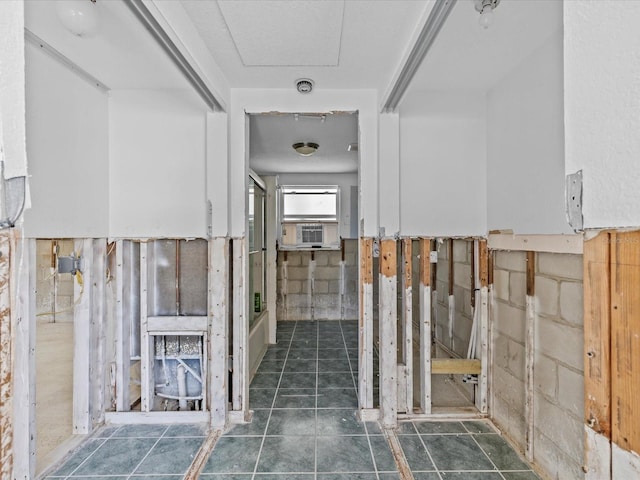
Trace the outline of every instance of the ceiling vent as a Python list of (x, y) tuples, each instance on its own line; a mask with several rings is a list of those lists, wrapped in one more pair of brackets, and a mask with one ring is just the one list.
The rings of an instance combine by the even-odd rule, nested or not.
[(310, 79), (302, 78), (304, 79), (300, 79), (296, 80), (296, 87), (299, 93), (306, 94), (310, 93), (312, 91), (314, 84), (314, 82)]

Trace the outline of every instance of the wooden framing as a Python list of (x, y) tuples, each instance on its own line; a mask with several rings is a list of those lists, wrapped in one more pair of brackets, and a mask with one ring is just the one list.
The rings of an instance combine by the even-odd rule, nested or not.
[(148, 326), (148, 267), (147, 263), (148, 249), (148, 244), (142, 241), (140, 244), (140, 330), (141, 352), (141, 412), (150, 412), (153, 408), (154, 376), (154, 365), (151, 360), (153, 352), (153, 337), (149, 335)]
[(397, 245), (395, 239), (382, 239), (380, 243), (380, 297), (379, 301), (380, 305), (379, 321), (380, 325), (380, 393), (381, 422), (384, 428), (396, 426), (398, 407), (397, 360), (397, 266)]
[(432, 374), (470, 374), (479, 375), (481, 372), (481, 361), (477, 359), (453, 358), (435, 358), (431, 360)]
[(431, 348), (432, 344), (432, 328), (431, 317), (432, 313), (431, 274), (431, 264), (430, 260), (431, 244), (430, 239), (424, 238), (419, 239), (419, 273), (420, 279), (419, 283), (420, 327), (420, 406), (422, 413), (427, 414), (431, 413), (431, 397), (432, 352)]
[(478, 380), (478, 410), (485, 415), (488, 411), (489, 379), (489, 365), (490, 361), (489, 348), (490, 341), (489, 328), (489, 307), (490, 303), (489, 292), (490, 268), (489, 261), (490, 257), (486, 240), (477, 240), (478, 244), (478, 281), (480, 289), (480, 296), (478, 308), (480, 308), (480, 312), (479, 319), (481, 371)]
[(228, 335), (229, 331), (228, 318), (228, 267), (229, 257), (228, 240), (223, 237), (209, 239), (209, 274), (208, 315), (210, 338), (208, 345), (209, 351), (209, 369), (210, 426), (215, 429), (224, 429), (227, 423), (228, 399), (228, 359), (229, 355), (228, 346)]
[(90, 379), (91, 388), (90, 397), (91, 430), (98, 425), (104, 423), (106, 390), (106, 364), (105, 360), (106, 340), (105, 324), (106, 320), (106, 281), (107, 247), (106, 239), (94, 239), (92, 243), (93, 250), (92, 254), (93, 260), (90, 277), (91, 313), (91, 340)]
[(125, 248), (131, 248), (130, 242), (125, 243), (123, 240), (118, 240), (115, 245), (116, 265), (115, 277), (116, 287), (116, 306), (115, 310), (116, 322), (116, 394), (116, 411), (122, 412), (130, 410), (130, 394), (129, 390), (130, 380), (130, 347), (131, 325), (126, 298), (129, 294), (127, 287), (131, 286), (127, 283), (128, 273), (125, 268)]
[(247, 311), (248, 307), (245, 292), (245, 279), (248, 272), (248, 265), (246, 255), (247, 248), (246, 237), (233, 239), (233, 286), (233, 351), (232, 398), (233, 410), (239, 412), (243, 419), (247, 417), (249, 410), (248, 400), (249, 388), (248, 332), (249, 328)]
[(529, 251), (526, 254), (526, 308), (525, 331), (525, 390), (526, 394), (525, 409), (525, 453), (528, 460), (533, 462), (534, 456), (534, 425), (535, 407), (534, 403), (535, 395), (534, 375), (535, 355), (535, 320), (536, 316), (535, 309), (535, 270), (536, 256), (535, 252)]
[(14, 461), (13, 454), (14, 427), (13, 422), (14, 417), (13, 404), (13, 384), (14, 360), (12, 348), (13, 344), (13, 337), (11, 313), (11, 295), (10, 291), (11, 285), (10, 281), (11, 233), (5, 231), (0, 233), (0, 480), (11, 480)]
[(91, 393), (92, 336), (91, 321), (91, 311), (93, 252), (92, 239), (75, 239), (74, 244), (74, 251), (76, 255), (82, 257), (81, 265), (81, 271), (75, 274), (74, 289), (74, 297), (75, 301), (73, 326), (74, 336), (73, 375), (73, 425), (72, 430), (74, 434), (88, 434), (92, 430), (91, 425), (90, 403)]
[(373, 368), (373, 238), (361, 238), (359, 244), (359, 263), (360, 267), (359, 274), (359, 374), (358, 378), (359, 384), (359, 409), (364, 410), (373, 408), (373, 381), (374, 377)]
[(454, 241), (451, 237), (448, 242), (448, 265), (449, 269), (448, 274), (448, 327), (449, 343), (448, 347), (452, 350), (454, 349), (454, 334), (455, 312), (454, 280), (454, 255), (453, 251)]
[(402, 258), (402, 318), (401, 322), (402, 328), (402, 357), (404, 368), (403, 376), (405, 380), (405, 384), (398, 387), (404, 389), (404, 396), (405, 404), (397, 406), (407, 413), (412, 413), (413, 408), (413, 332), (412, 279), (413, 275), (412, 268), (412, 238), (405, 238), (401, 240)]

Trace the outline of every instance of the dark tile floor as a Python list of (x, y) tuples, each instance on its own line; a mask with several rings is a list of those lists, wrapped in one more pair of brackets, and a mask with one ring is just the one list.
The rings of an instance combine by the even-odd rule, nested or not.
[[(200, 480), (399, 480), (395, 462), (380, 428), (376, 423), (361, 424), (356, 418), (357, 400), (357, 323), (353, 321), (279, 322), (277, 344), (269, 348), (250, 388), (250, 407), (254, 411), (252, 423), (234, 427), (219, 439), (200, 476)], [(460, 422), (402, 422), (397, 436), (416, 480), (532, 480), (539, 479), (487, 421), (464, 421)], [(203, 440), (204, 432), (197, 426), (129, 426), (105, 428), (92, 438), (48, 479), (175, 480), (182, 478)]]

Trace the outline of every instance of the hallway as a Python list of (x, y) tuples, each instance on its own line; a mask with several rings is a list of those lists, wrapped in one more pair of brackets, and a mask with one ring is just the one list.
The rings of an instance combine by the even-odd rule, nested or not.
[[(357, 351), (357, 321), (305, 321), (301, 322), (280, 322), (278, 326), (278, 343), (269, 348), (251, 385), (250, 401), (254, 419), (248, 424), (235, 426), (219, 439), (200, 476), (201, 480), (212, 479), (244, 480), (259, 479), (388, 480), (401, 478), (386, 440), (377, 423), (360, 423), (356, 417)], [(471, 480), (533, 480), (538, 478), (487, 421), (403, 422), (397, 433), (406, 461), (416, 480), (442, 480), (452, 478)], [(181, 426), (128, 426), (104, 428), (49, 478), (72, 480), (98, 478), (113, 480), (137, 479), (172, 480), (181, 479), (205, 436), (200, 426)]]

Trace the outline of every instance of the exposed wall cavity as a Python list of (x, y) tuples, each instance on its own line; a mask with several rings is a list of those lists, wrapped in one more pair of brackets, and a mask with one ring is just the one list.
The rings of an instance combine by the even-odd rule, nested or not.
[(327, 251), (278, 251), (277, 314), (278, 320), (313, 320), (326, 319), (333, 320), (358, 318), (358, 266), (357, 262), (358, 248), (358, 240), (345, 240), (343, 250)]
[(538, 253), (535, 268), (535, 299), (533, 372), (534, 390), (528, 394), (533, 404), (533, 425), (528, 424), (525, 407), (527, 401), (526, 326), (526, 253), (497, 251), (495, 255), (494, 286), (494, 301), (492, 317), (491, 361), (493, 368), (491, 417), (494, 421), (522, 450), (526, 450), (526, 431), (532, 427), (533, 461), (552, 478), (582, 478), (583, 450), (584, 377), (583, 370), (583, 270), (582, 255)]

